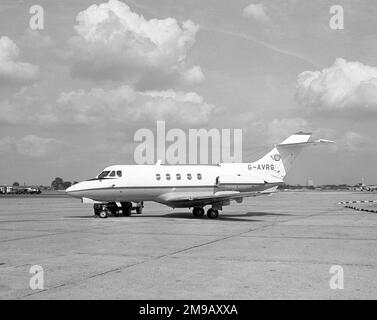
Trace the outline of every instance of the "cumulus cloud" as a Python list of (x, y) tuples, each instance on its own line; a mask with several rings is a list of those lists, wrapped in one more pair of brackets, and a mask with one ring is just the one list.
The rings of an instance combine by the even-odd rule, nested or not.
[(193, 92), (186, 93), (178, 91), (169, 90), (163, 91), (136, 91), (131, 87), (125, 85), (111, 90), (106, 90), (99, 88), (94, 88), (89, 91), (82, 90), (63, 93), (59, 96), (57, 107), (62, 117), (69, 117), (71, 122), (90, 124), (106, 122), (109, 123), (126, 123), (130, 121), (135, 121), (148, 119), (153, 121), (163, 119), (167, 121), (190, 124), (202, 124), (208, 122), (211, 112), (214, 107), (204, 101), (203, 97)]
[[(149, 84), (146, 80), (151, 77), (159, 77), (161, 81), (171, 82), (178, 79), (193, 82), (201, 81), (203, 77), (200, 67), (194, 67), (191, 71), (187, 64), (187, 53), (194, 43), (199, 26), (188, 20), (182, 23), (173, 18), (147, 20), (143, 16), (133, 12), (126, 3), (115, 0), (110, 0), (109, 2), (91, 6), (77, 15), (76, 19), (78, 23), (75, 27), (77, 35), (70, 40), (73, 51), (75, 61), (72, 71), (74, 75), (87, 78), (116, 80), (125, 79), (137, 84), (145, 82)], [(156, 85), (158, 81), (150, 82)]]
[(271, 23), (270, 17), (267, 14), (265, 5), (261, 3), (254, 4), (252, 3), (245, 7), (243, 11), (243, 16), (248, 18), (252, 18), (258, 22), (262, 24), (263, 24), (267, 25)]
[(61, 93), (55, 102), (48, 103), (40, 96), (38, 87), (24, 87), (10, 99), (0, 102), (0, 122), (14, 124), (22, 123), (47, 125), (56, 124), (83, 124), (112, 125), (121, 124), (126, 125), (134, 121), (145, 122), (163, 119), (177, 124), (200, 125), (208, 122), (214, 106), (204, 101), (203, 97), (194, 92), (186, 92), (170, 90), (158, 91), (138, 91), (130, 86), (124, 85), (113, 89), (93, 88), (89, 90), (78, 90)]
[(23, 84), (28, 83), (33, 81), (37, 78), (38, 72), (38, 66), (33, 65), (29, 63), (17, 61), (18, 56), (20, 51), (18, 47), (10, 38), (4, 36), (0, 38), (0, 84)]
[(335, 112), (339, 116), (346, 116), (358, 114), (363, 111), (369, 114), (377, 115), (377, 67), (368, 66), (358, 62), (347, 62), (345, 59), (337, 58), (332, 66), (321, 71), (305, 71), (298, 76), (297, 83), (296, 100), (310, 112)]
[(64, 143), (59, 140), (51, 138), (45, 138), (34, 135), (28, 135), (21, 138), (7, 137), (0, 139), (0, 151), (3, 153), (7, 153), (16, 152), (20, 155), (33, 158), (37, 158), (42, 157), (57, 151)]
[(204, 79), (204, 75), (200, 66), (195, 66), (183, 72), (183, 79), (184, 79), (186, 83), (191, 84), (202, 82)]
[(36, 85), (23, 87), (11, 96), (7, 97), (0, 101), (0, 124), (4, 123), (5, 124), (36, 124), (51, 123), (57, 120), (53, 109), (53, 105), (48, 104), (45, 97), (41, 92), (40, 86)]

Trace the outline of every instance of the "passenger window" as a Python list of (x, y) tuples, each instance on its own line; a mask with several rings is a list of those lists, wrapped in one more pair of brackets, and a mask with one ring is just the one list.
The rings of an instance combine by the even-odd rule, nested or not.
[(112, 171), (109, 176), (111, 177), (115, 177), (115, 171)]
[(200, 180), (202, 179), (202, 176), (199, 172), (197, 175), (197, 179)]
[(117, 171), (117, 175), (118, 177), (122, 177), (122, 171), (118, 170), (120, 171)]
[(187, 179), (190, 180), (192, 179), (192, 175), (191, 174), (187, 174)]
[(161, 179), (161, 175), (160, 174), (156, 174), (156, 180), (160, 180)]
[(166, 179), (168, 180), (172, 179), (171, 178), (170, 174), (166, 174)]
[(176, 174), (176, 178), (177, 180), (181, 180), (181, 175), (180, 174)]

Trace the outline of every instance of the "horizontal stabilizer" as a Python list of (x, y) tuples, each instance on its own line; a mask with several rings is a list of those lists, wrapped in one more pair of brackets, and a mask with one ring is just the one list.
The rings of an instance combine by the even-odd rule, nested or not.
[(299, 132), (292, 135), (287, 138), (282, 142), (279, 144), (282, 145), (293, 144), (304, 143), (308, 142), (312, 134), (311, 133), (307, 133)]
[(334, 141), (322, 139), (317, 139), (319, 140), (316, 140), (308, 142), (299, 142), (287, 143), (283, 143), (276, 145), (277, 147), (292, 146), (314, 146), (320, 144), (326, 144), (335, 143)]

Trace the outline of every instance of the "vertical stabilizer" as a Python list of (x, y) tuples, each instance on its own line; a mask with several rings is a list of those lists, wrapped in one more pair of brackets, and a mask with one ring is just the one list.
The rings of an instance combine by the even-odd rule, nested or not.
[(308, 142), (311, 136), (311, 133), (298, 132), (290, 136), (282, 142), (274, 147), (272, 150), (263, 157), (257, 161), (253, 163), (254, 166), (258, 166), (258, 164), (264, 165), (268, 164), (271, 169), (271, 165), (274, 169), (271, 174), (280, 179), (284, 179), (286, 175), (292, 166), (293, 163), (304, 147), (311, 145), (314, 145), (320, 142), (332, 142), (327, 140), (320, 140), (312, 142)]

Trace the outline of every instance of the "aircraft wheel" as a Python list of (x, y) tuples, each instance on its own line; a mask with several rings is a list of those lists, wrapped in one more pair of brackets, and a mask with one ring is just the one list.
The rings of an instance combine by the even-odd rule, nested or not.
[(101, 218), (107, 218), (108, 216), (107, 212), (105, 210), (101, 210), (103, 211), (100, 211), (99, 216)]
[(218, 217), (219, 213), (218, 210), (210, 208), (209, 210), (208, 208), (207, 214), (208, 218), (214, 219)]
[(101, 212), (102, 208), (102, 205), (98, 204), (94, 204), (93, 209), (94, 209), (94, 213), (95, 217), (98, 217), (100, 212)]
[(131, 215), (132, 207), (132, 203), (130, 202), (125, 202), (121, 203), (122, 205), (122, 215), (125, 216), (129, 216)]
[(193, 215), (196, 217), (202, 217), (204, 214), (204, 209), (202, 208), (197, 207), (193, 208)]
[(113, 215), (116, 217), (120, 217), (122, 215), (120, 211), (121, 210), (117, 210), (113, 212)]
[(109, 207), (108, 209), (113, 216), (117, 216), (119, 215), (118, 212), (118, 208), (116, 207)]
[(125, 207), (124, 208), (123, 206), (122, 211), (123, 216), (131, 216), (131, 208)]

